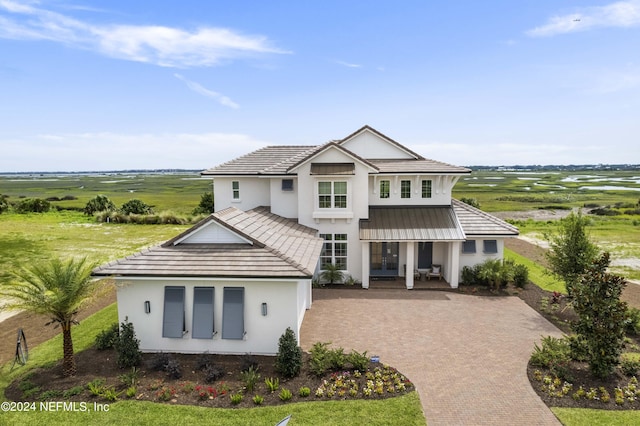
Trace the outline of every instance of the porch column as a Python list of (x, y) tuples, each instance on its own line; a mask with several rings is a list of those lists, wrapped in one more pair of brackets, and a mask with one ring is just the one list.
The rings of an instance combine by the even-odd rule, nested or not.
[(451, 288), (458, 288), (459, 280), (459, 265), (461, 246), (461, 242), (455, 241), (449, 244), (450, 251), (449, 256), (450, 261), (450, 265), (449, 269), (450, 273), (449, 281)]
[(414, 277), (415, 261), (414, 257), (415, 247), (415, 242), (411, 241), (406, 241), (406, 274), (405, 272), (406, 287), (408, 290), (413, 289), (414, 285)]
[(364, 241), (361, 243), (362, 263), (362, 288), (367, 289), (369, 288), (370, 274), (370, 245), (368, 241)]

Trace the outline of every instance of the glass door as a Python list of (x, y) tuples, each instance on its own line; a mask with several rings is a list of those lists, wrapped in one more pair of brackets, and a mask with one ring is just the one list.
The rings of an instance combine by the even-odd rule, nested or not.
[(370, 245), (370, 275), (375, 276), (398, 276), (399, 262), (398, 258), (399, 246), (399, 242), (372, 242)]

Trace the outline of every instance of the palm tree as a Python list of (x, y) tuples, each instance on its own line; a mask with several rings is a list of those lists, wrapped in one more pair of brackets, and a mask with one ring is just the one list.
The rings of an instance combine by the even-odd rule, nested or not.
[(61, 326), (63, 337), (63, 376), (75, 376), (76, 370), (71, 330), (72, 324), (78, 324), (76, 317), (78, 313), (92, 298), (97, 281), (92, 280), (91, 273), (96, 264), (88, 262), (86, 258), (78, 259), (63, 260), (56, 258), (41, 264), (36, 264), (13, 273), (17, 280), (0, 285), (0, 298), (7, 298), (4, 308), (17, 309), (48, 316), (52, 319), (47, 325), (53, 324)]

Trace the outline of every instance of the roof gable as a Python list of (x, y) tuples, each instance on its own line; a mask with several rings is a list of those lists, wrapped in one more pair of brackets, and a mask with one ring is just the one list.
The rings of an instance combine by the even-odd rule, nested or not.
[(193, 228), (171, 240), (171, 245), (186, 244), (254, 244), (251, 240), (246, 238), (217, 222), (214, 216), (209, 216), (202, 225)]
[(319, 163), (332, 163), (336, 164), (340, 163), (345, 164), (353, 162), (361, 164), (370, 170), (370, 171), (377, 172), (377, 167), (368, 161), (362, 158), (356, 154), (342, 147), (334, 142), (330, 142), (320, 147), (299, 161), (288, 169), (288, 172), (295, 172), (302, 166), (310, 162)]
[(337, 144), (363, 158), (370, 159), (422, 159), (422, 156), (410, 150), (406, 147), (374, 129), (369, 126), (365, 126), (338, 142)]
[[(273, 214), (265, 207), (259, 207), (246, 212), (230, 207), (213, 214), (183, 233), (161, 245), (94, 269), (93, 276), (135, 276), (150, 277), (157, 276), (168, 277), (249, 277), (272, 278), (307, 278), (313, 275), (324, 241), (316, 236), (317, 231), (286, 218)], [(217, 242), (198, 242), (210, 240), (215, 236), (219, 236)], [(221, 239), (232, 239), (234, 243), (222, 242)]]

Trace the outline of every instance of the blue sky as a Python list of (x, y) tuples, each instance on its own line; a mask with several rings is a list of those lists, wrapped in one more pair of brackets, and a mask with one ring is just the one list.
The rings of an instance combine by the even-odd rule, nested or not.
[(460, 165), (640, 163), (640, 0), (612, 1), (581, 0), (481, 1), (211, 1), (153, 1), (0, 0), (0, 171), (68, 171), (143, 168), (208, 168), (266, 145), (317, 144), (344, 137), (366, 124), (429, 158)]

